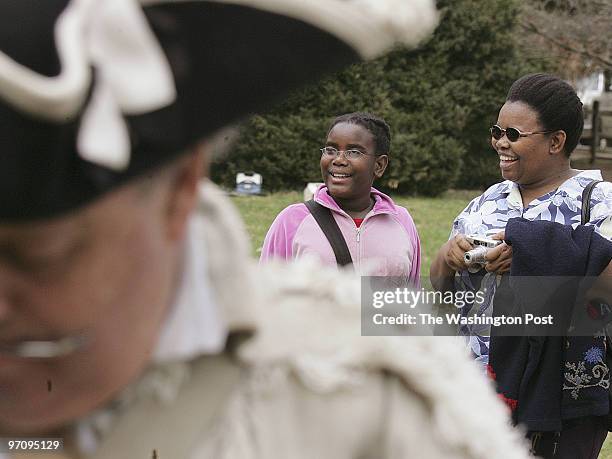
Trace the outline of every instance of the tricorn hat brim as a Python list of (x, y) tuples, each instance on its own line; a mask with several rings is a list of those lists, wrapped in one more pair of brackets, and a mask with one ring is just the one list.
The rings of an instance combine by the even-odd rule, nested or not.
[[(321, 0), (143, 1), (143, 6), (134, 0), (22, 0), (0, 3), (0, 149), (3, 164), (0, 170), (0, 220), (20, 221), (52, 217), (84, 205), (125, 182), (168, 161), (198, 140), (245, 116), (268, 106), (288, 91), (364, 57), (372, 57), (399, 40), (413, 45), (434, 27), (436, 18), (431, 0)], [(401, 4), (401, 13), (391, 6)]]

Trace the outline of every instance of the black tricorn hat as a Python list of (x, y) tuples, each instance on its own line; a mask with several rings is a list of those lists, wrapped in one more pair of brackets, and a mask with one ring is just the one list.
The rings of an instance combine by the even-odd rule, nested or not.
[(86, 204), (119, 185), (167, 161), (220, 128), (270, 104), (287, 91), (363, 58), (373, 57), (398, 42), (414, 45), (434, 28), (437, 19), (432, 0), (158, 0), (4, 0), (0, 4), (0, 221), (13, 222), (53, 217)]

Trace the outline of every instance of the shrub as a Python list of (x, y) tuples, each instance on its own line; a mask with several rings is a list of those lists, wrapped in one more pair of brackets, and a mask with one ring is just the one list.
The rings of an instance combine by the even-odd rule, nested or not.
[(483, 188), (500, 179), (496, 158), (489, 143), (488, 128), (496, 119), (498, 111), (512, 82), (521, 75), (535, 70), (533, 62), (522, 58), (516, 45), (514, 28), (519, 10), (519, 0), (440, 0), (441, 22), (434, 35), (416, 51), (398, 49), (374, 61), (353, 66), (318, 84), (291, 95), (272, 111), (253, 117), (243, 128), (242, 136), (231, 156), (213, 166), (213, 178), (233, 187), (236, 171), (253, 170), (263, 174), (265, 190), (300, 189), (306, 182), (320, 180), (318, 148), (323, 144), (329, 122), (338, 114), (356, 111), (369, 111), (385, 118), (391, 126), (393, 135), (390, 168), (377, 186), (413, 194), (437, 195), (452, 187)]

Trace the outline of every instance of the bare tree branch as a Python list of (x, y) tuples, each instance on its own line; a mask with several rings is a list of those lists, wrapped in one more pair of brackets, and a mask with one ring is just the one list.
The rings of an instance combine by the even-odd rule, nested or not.
[(531, 21), (524, 19), (520, 21), (520, 25), (525, 31), (533, 33), (543, 38), (555, 46), (568, 52), (577, 54), (597, 62), (603, 66), (608, 68), (612, 68), (612, 61), (608, 57), (593, 53), (588, 48), (573, 46), (554, 37), (539, 29), (538, 26)]
[(548, 67), (552, 61), (556, 63), (557, 71), (565, 77), (574, 80), (598, 70), (612, 70), (612, 41), (608, 38), (612, 28), (612, 0), (523, 0), (522, 12), (519, 18), (519, 27), (523, 30), (519, 38), (528, 57), (545, 61)]

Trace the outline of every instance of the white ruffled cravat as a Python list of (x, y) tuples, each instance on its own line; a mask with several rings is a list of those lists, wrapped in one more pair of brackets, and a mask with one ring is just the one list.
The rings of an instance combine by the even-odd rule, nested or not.
[(208, 261), (206, 244), (203, 238), (204, 231), (203, 227), (206, 223), (201, 215), (195, 214), (190, 221), (185, 249), (184, 270), (176, 299), (162, 330), (159, 340), (153, 355), (154, 362), (160, 364), (176, 361), (182, 361), (189, 360), (203, 354), (215, 354), (221, 352), (224, 348), (228, 332), (227, 327), (222, 318), (221, 311), (216, 301), (207, 272)]

